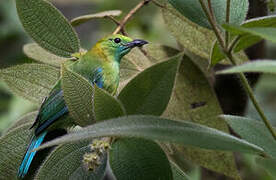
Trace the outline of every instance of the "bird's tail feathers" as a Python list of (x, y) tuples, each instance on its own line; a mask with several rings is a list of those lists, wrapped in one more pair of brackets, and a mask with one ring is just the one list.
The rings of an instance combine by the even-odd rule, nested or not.
[(31, 164), (32, 161), (36, 153), (36, 151), (30, 152), (34, 149), (39, 147), (43, 141), (47, 133), (48, 132), (42, 132), (38, 137), (34, 136), (33, 137), (28, 147), (23, 160), (22, 161), (20, 166), (18, 170), (18, 176), (19, 178), (23, 178), (27, 173)]

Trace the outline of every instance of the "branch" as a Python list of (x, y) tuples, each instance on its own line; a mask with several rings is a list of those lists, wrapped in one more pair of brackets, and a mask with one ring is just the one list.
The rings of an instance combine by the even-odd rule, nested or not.
[(124, 18), (120, 23), (120, 24), (115, 30), (113, 33), (113, 34), (117, 34), (118, 33), (123, 29), (124, 29), (125, 24), (133, 17), (133, 15), (145, 5), (149, 3), (152, 0), (143, 0), (133, 8)]
[[(230, 10), (231, 0), (227, 0), (226, 11), (226, 23), (229, 24), (230, 20)], [(229, 38), (229, 32), (227, 31), (225, 31), (225, 46), (227, 47), (228, 46)]]

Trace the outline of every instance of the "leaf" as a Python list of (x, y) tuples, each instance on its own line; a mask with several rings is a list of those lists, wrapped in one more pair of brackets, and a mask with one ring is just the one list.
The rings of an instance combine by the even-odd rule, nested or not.
[(189, 176), (184, 173), (175, 163), (171, 162), (171, 166), (173, 175), (173, 180), (190, 180)]
[(53, 180), (66, 179), (84, 179), (97, 180), (102, 179), (105, 173), (107, 158), (106, 154), (101, 161), (101, 165), (94, 171), (88, 171), (82, 162), (84, 153), (89, 153), (90, 151), (89, 141), (83, 141), (85, 142), (80, 142), (72, 144), (61, 145), (56, 148), (47, 158), (43, 163), (39, 169), (35, 179), (49, 179)]
[(264, 151), (257, 146), (220, 131), (200, 125), (189, 122), (182, 122), (151, 116), (135, 115), (137, 116), (128, 116), (100, 122), (84, 128), (78, 131), (73, 132), (44, 144), (37, 149), (41, 149), (55, 145), (64, 143), (73, 142), (100, 137), (107, 137), (111, 136), (122, 137), (132, 137), (143, 138), (151, 140), (156, 140), (168, 142), (185, 144), (202, 148), (234, 151), (250, 153), (261, 153)]
[(168, 59), (173, 56), (178, 55), (179, 51), (175, 49), (168, 46), (156, 44), (148, 44), (147, 46), (143, 47), (143, 48), (146, 53), (146, 55), (141, 52), (142, 51), (136, 48), (132, 50), (129, 54), (124, 57), (120, 64), (120, 83), (118, 88), (118, 92), (120, 92), (124, 86), (140, 72), (156, 63), (164, 61)]
[(216, 39), (214, 33), (210, 30), (199, 26), (190, 21), (173, 8), (171, 5), (167, 4), (162, 10), (163, 18), (169, 30), (172, 34), (183, 47), (185, 49), (197, 55), (206, 59), (208, 59), (211, 51), (211, 46), (210, 46), (214, 41)]
[(43, 48), (51, 52), (56, 55), (64, 57), (70, 57), (74, 53), (79, 52), (80, 46), (79, 40), (75, 32), (70, 24), (64, 16), (49, 2), (45, 0), (16, 0), (16, 5), (18, 14), (21, 22), (24, 28), (29, 35)]
[(9, 87), (13, 92), (27, 99), (36, 104), (40, 104), (42, 101), (48, 94), (59, 78), (59, 70), (53, 67), (48, 65), (38, 64), (23, 64), (21, 65), (14, 66), (4, 69), (0, 69), (0, 77)]
[(60, 67), (62, 63), (66, 61), (68, 59), (60, 57), (55, 55), (51, 53), (50, 53), (39, 46), (39, 45), (35, 43), (32, 43), (24, 45), (23, 50), (26, 55), (30, 58), (36, 60), (36, 61), (51, 65), (56, 67)]
[[(173, 7), (177, 9), (180, 13), (191, 21), (197, 24), (206, 28), (212, 29), (211, 25), (209, 24), (208, 19), (205, 14), (201, 6), (199, 1), (191, 0), (185, 0), (185, 2), (182, 0), (168, 0), (169, 3), (173, 5)], [(245, 20), (247, 13), (249, 4), (248, 0), (231, 0), (230, 9), (230, 23), (233, 24), (239, 25)], [(210, 2), (214, 13), (214, 16), (218, 24), (222, 24), (225, 23), (227, 0), (214, 0)]]
[(256, 158), (256, 163), (260, 166), (264, 168), (273, 178), (276, 178), (276, 170), (275, 172), (276, 166), (276, 159), (271, 159), (259, 157)]
[(116, 179), (125, 180), (130, 180), (128, 179), (137, 180), (147, 179), (156, 180), (172, 180), (172, 174), (170, 164), (165, 154), (158, 144), (152, 141), (142, 139), (134, 138), (122, 138), (115, 141), (112, 145), (110, 152), (110, 160), (109, 160), (112, 171), (116, 177)]
[(12, 126), (5, 132), (5, 134), (10, 132), (17, 128), (18, 127), (19, 127), (26, 124), (33, 123), (35, 118), (36, 118), (38, 111), (36, 111), (28, 113), (22, 117), (18, 120), (14, 122)]
[(241, 65), (232, 67), (225, 70), (219, 71), (218, 70), (217, 74), (228, 74), (244, 72), (258, 72), (267, 73), (271, 73), (275, 74), (276, 72), (276, 62), (273, 60), (259, 60), (257, 61), (249, 62)]
[(228, 24), (225, 24), (223, 25), (224, 29), (225, 29), (234, 35), (250, 35), (257, 36), (264, 39), (268, 40), (275, 43), (276, 41), (276, 28), (274, 27), (257, 27), (247, 28), (239, 26), (232, 25)]
[(179, 64), (183, 54), (178, 54), (180, 55), (175, 56), (168, 60), (161, 63), (155, 65), (145, 70), (139, 74), (127, 84), (124, 88), (120, 93), (118, 97), (124, 105), (126, 109), (127, 115), (136, 114), (140, 114), (161, 115), (165, 109), (170, 99), (175, 80), (176, 73), (178, 69)]
[(63, 65), (61, 70), (62, 74), (62, 78), (61, 79), (63, 92), (64, 94), (64, 98), (70, 114), (73, 118), (76, 124), (81, 126), (83, 127), (91, 124), (95, 122), (94, 110), (93, 103), (93, 98), (94, 90), (90, 83), (80, 75), (70, 70), (69, 69), (66, 65)]
[(19, 167), (22, 160), (22, 158), (26, 151), (28, 144), (26, 143), (30, 140), (32, 133), (29, 129), (32, 124), (33, 123), (28, 123), (21, 126), (20, 126), (9, 132), (0, 138), (0, 157), (1, 155), (0, 162), (0, 179), (13, 179), (17, 176), (18, 168)]
[(123, 116), (126, 114), (125, 110), (122, 104), (116, 99), (108, 93), (101, 89), (96, 86), (94, 86), (94, 91), (95, 89), (94, 96), (94, 105), (95, 119), (98, 121), (114, 118), (118, 117)]
[(105, 11), (93, 14), (91, 14), (80, 16), (71, 20), (71, 25), (73, 26), (77, 26), (93, 19), (104, 18), (112, 16), (118, 16), (122, 14), (121, 10), (111, 10), (109, 11)]
[[(208, 81), (206, 76), (195, 64), (192, 59), (184, 56), (177, 75), (176, 82), (172, 96), (167, 108), (163, 116), (173, 119), (186, 120), (205, 125), (228, 133), (228, 128), (226, 123), (217, 117), (218, 115), (222, 114), (221, 108), (214, 92)], [(239, 178), (235, 163), (235, 161), (232, 153), (225, 152), (211, 151), (194, 148), (190, 148), (178, 145), (175, 145), (169, 144), (173, 150), (172, 154), (168, 154), (181, 169), (182, 167), (180, 160), (184, 158), (191, 160), (204, 167), (234, 178)]]
[(247, 141), (262, 147), (267, 154), (275, 158), (276, 158), (276, 143), (274, 139), (264, 124), (260, 121), (253, 120), (251, 119), (238, 116), (224, 115), (220, 117), (227, 121), (231, 128), (244, 139)]

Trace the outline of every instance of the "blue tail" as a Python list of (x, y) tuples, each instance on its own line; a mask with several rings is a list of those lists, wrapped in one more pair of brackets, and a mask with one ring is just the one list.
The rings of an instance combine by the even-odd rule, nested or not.
[(48, 132), (43, 132), (43, 133), (38, 136), (39, 137), (33, 136), (33, 137), (31, 141), (25, 154), (24, 158), (21, 163), (20, 167), (19, 167), (17, 176), (20, 178), (22, 178), (26, 175), (28, 171), (32, 161), (36, 153), (36, 151), (32, 152), (31, 151), (36, 148), (38, 148), (41, 144), (47, 133)]

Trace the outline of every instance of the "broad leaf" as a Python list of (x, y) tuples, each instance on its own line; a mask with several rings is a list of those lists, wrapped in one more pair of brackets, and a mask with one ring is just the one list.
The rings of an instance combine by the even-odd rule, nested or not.
[(57, 56), (47, 51), (39, 46), (39, 45), (35, 43), (31, 43), (29, 44), (24, 45), (23, 50), (26, 55), (30, 58), (36, 60), (36, 61), (51, 65), (56, 67), (60, 67), (62, 63), (66, 60), (68, 59)]
[(89, 153), (90, 151), (89, 141), (83, 141), (85, 142), (80, 142), (72, 144), (61, 145), (56, 148), (47, 158), (44, 162), (39, 169), (35, 179), (49, 179), (53, 180), (66, 179), (70, 179), (74, 180), (79, 179), (84, 179), (97, 180), (102, 179), (105, 173), (107, 158), (106, 154), (102, 158), (101, 163), (98, 168), (95, 169), (95, 171), (89, 171), (84, 165), (82, 161), (85, 153)]
[(95, 121), (95, 117), (93, 109), (94, 109), (93, 104), (93, 98), (94, 90), (90, 83), (80, 75), (70, 70), (67, 66), (68, 65), (63, 65), (62, 68), (62, 80), (61, 78), (63, 92), (64, 94), (64, 98), (70, 114), (74, 119), (75, 123), (81, 126), (86, 126), (94, 123)]
[(48, 65), (38, 64), (24, 64), (10, 67), (5, 69), (0, 69), (0, 77), (9, 87), (13, 92), (27, 99), (36, 104), (40, 104), (43, 99), (47, 96), (54, 85), (59, 78), (59, 70), (56, 68)]
[(264, 124), (260, 121), (254, 120), (247, 118), (237, 116), (223, 115), (222, 118), (225, 119), (234, 131), (247, 141), (262, 147), (267, 154), (275, 158), (276, 158), (276, 143), (274, 139)]
[(116, 99), (108, 93), (101, 89), (96, 86), (94, 86), (94, 90), (95, 90), (93, 99), (94, 107), (95, 119), (98, 121), (114, 118), (118, 117), (123, 116), (126, 114), (125, 110), (122, 104)]
[(119, 10), (111, 10), (109, 11), (105, 11), (93, 14), (84, 15), (73, 19), (71, 21), (71, 25), (73, 26), (77, 26), (93, 19), (104, 18), (112, 16), (119, 16), (122, 12)]
[(113, 143), (111, 147), (109, 159), (111, 169), (117, 179), (123, 180), (127, 180), (131, 179), (134, 180), (151, 179), (168, 180), (172, 180), (172, 173), (170, 165), (165, 153), (163, 151), (159, 146), (159, 145), (152, 141), (142, 139), (134, 138), (120, 138)]
[(223, 70), (216, 73), (219, 74), (229, 74), (233, 73), (248, 72), (258, 72), (267, 73), (271, 73), (275, 74), (276, 72), (276, 61), (272, 60), (258, 60), (260, 61), (255, 61), (247, 63), (237, 66), (232, 67), (225, 70)]
[(128, 83), (120, 93), (118, 97), (122, 102), (126, 108), (127, 115), (134, 114), (140, 114), (161, 115), (165, 109), (170, 99), (175, 80), (176, 73), (181, 59), (182, 59), (183, 54), (178, 54), (180, 55), (175, 56), (164, 62), (155, 65), (145, 70), (139, 74), (133, 79)]
[(26, 151), (28, 144), (26, 143), (30, 140), (31, 136), (31, 132), (29, 129), (32, 124), (33, 123), (28, 123), (21, 126), (20, 126), (9, 132), (0, 138), (0, 157), (1, 155), (0, 162), (0, 179), (13, 179), (17, 176), (18, 168)]
[(74, 53), (79, 52), (80, 47), (79, 40), (75, 32), (70, 24), (67, 20), (51, 3), (46, 0), (16, 0), (16, 5), (18, 14), (21, 22), (23, 26), (26, 31), (40, 46), (53, 53), (60, 56), (66, 57), (70, 57)]
[[(168, 0), (173, 6), (175, 8), (184, 16), (193, 22), (198, 24), (206, 28), (212, 29), (211, 25), (209, 24), (208, 19), (205, 14), (203, 10), (199, 1), (200, 0), (184, 0), (172, 0)], [(246, 17), (249, 4), (248, 0), (231, 0), (230, 7), (230, 23), (239, 25), (244, 21)], [(227, 0), (212, 0), (211, 3), (212, 8), (214, 13), (214, 17), (219, 25), (225, 23), (226, 13), (226, 8)]]
[[(226, 123), (220, 119), (217, 118), (218, 115), (223, 114), (216, 96), (207, 78), (201, 70), (195, 64), (190, 58), (185, 56), (181, 64), (172, 96), (164, 115), (164, 116), (172, 119), (189, 120), (193, 122), (205, 125), (228, 133), (228, 128)], [(198, 164), (204, 167), (224, 174), (235, 178), (239, 177), (236, 167), (233, 154), (225, 152), (210, 151), (193, 148), (189, 148), (177, 145), (170, 145), (174, 151), (171, 156), (177, 164), (182, 168), (180, 160), (183, 158), (194, 161)]]
[(198, 147), (202, 148), (234, 151), (252, 153), (261, 153), (264, 151), (259, 147), (257, 146), (220, 131), (200, 125), (189, 122), (181, 122), (157, 117), (153, 116), (147, 116), (138, 115), (132, 116), (123, 117), (97, 123), (91, 126), (88, 126), (78, 131), (73, 132), (49, 142), (46, 143), (37, 149), (41, 149), (55, 145), (64, 143), (75, 142), (82, 140), (90, 139), (98, 137), (107, 137), (111, 136), (124, 137), (134, 137), (143, 138), (151, 140), (157, 140), (165, 142), (179, 143)]
[(264, 39), (268, 40), (275, 43), (276, 41), (276, 28), (274, 27), (257, 27), (247, 28), (240, 26), (232, 25), (228, 24), (224, 24), (223, 27), (228, 31), (234, 35), (242, 35), (240, 36), (248, 35), (257, 36)]
[(211, 45), (214, 41), (216, 39), (214, 33), (210, 30), (199, 26), (190, 21), (186, 18), (183, 16), (171, 6), (168, 4), (162, 9), (163, 17), (163, 18), (169, 30), (172, 34), (183, 47), (185, 49), (201, 57), (208, 59), (211, 51)]

